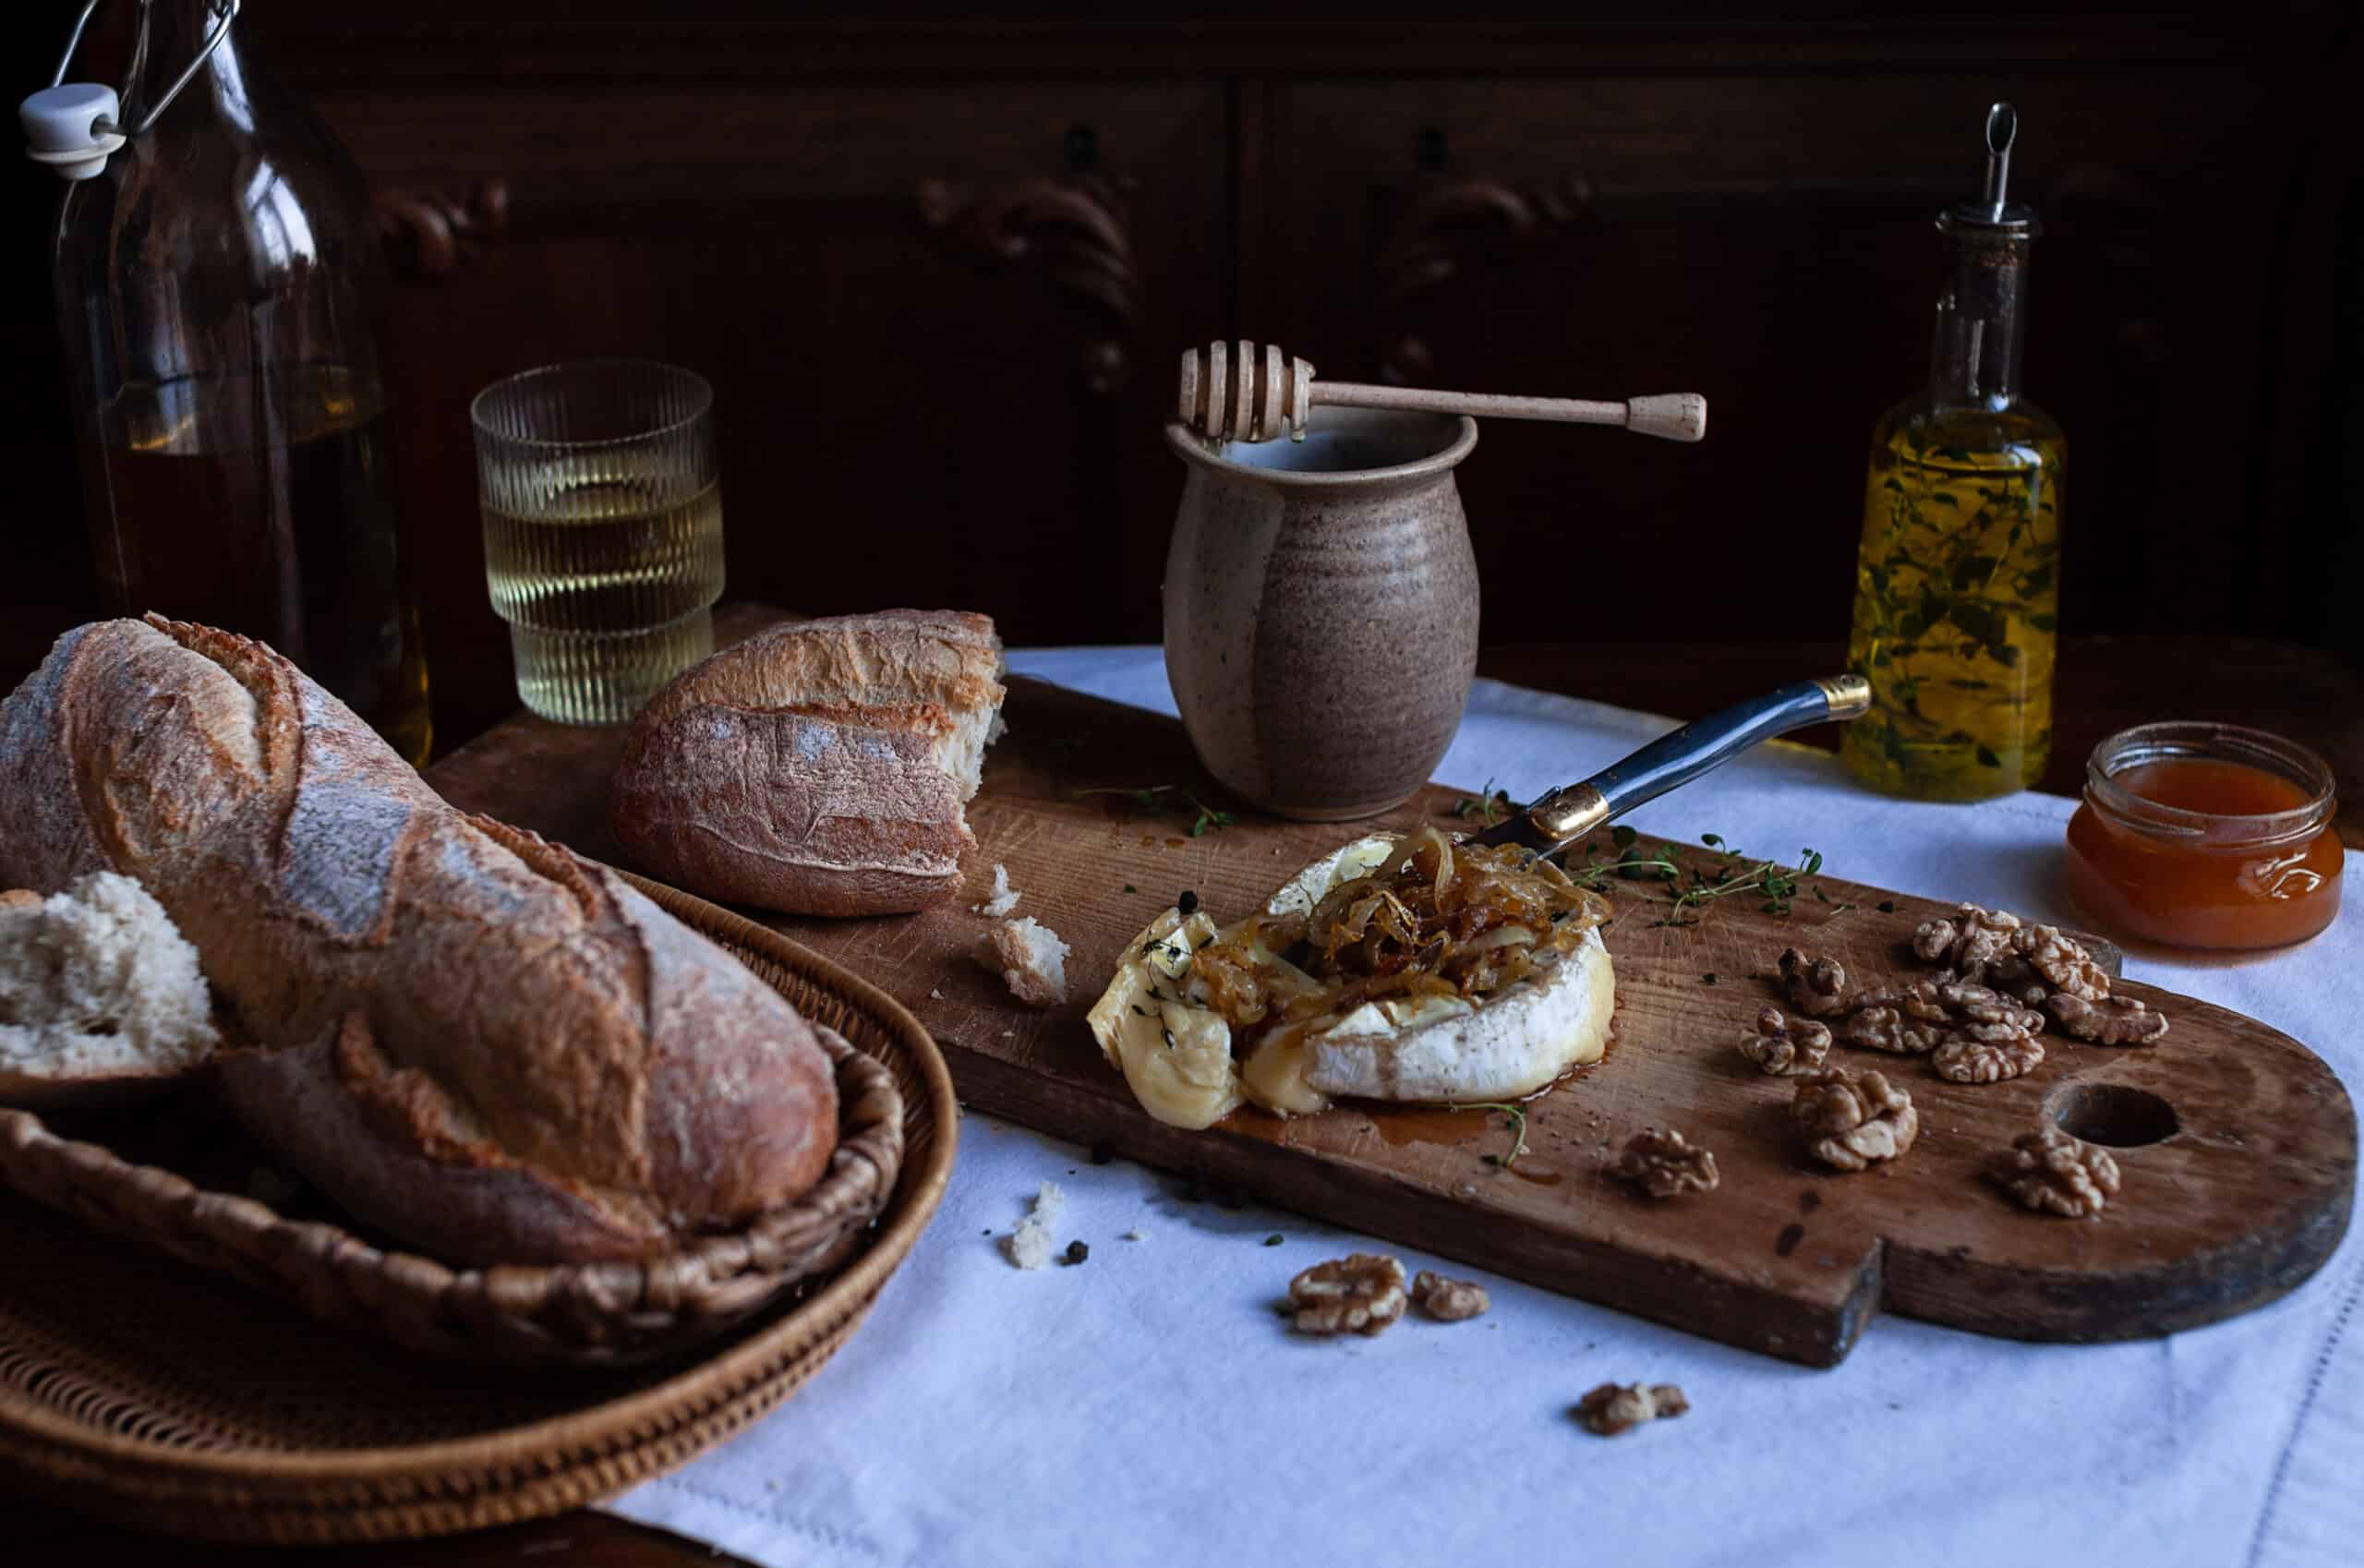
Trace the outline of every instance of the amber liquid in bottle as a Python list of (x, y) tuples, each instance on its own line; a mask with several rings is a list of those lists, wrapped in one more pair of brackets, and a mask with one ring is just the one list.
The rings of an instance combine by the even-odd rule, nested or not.
[(149, 610), (260, 637), (340, 696), (414, 765), (424, 760), (430, 744), (427, 678), (412, 602), (403, 590), (387, 476), (390, 417), (374, 390), (337, 367), (318, 367), (296, 377), (271, 424), (288, 439), (259, 450), (210, 446), (186, 411), (195, 400), (241, 399), (254, 389), (133, 384), (121, 390), (105, 411), (104, 477), (115, 519), (185, 518), (184, 527), (111, 526), (93, 541), (100, 585), (110, 613), (138, 615)]
[(123, 103), (125, 122), (140, 127), (94, 176), (67, 186), (54, 227), (54, 276), (78, 425), (91, 555), (105, 607), (115, 615), (152, 612), (264, 640), (370, 722), (408, 761), (423, 763), (431, 742), (425, 663), (396, 526), (385, 370), (391, 313), (372, 209), (357, 168), (317, 118), (262, 68), (216, 0), (145, 0), (137, 10)]

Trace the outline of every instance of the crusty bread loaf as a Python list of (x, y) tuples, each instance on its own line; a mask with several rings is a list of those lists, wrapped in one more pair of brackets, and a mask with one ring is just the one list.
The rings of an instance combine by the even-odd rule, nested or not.
[(69, 633), (0, 708), (0, 881), (51, 890), (103, 867), (137, 875), (199, 949), (207, 977), (255, 1049), (219, 1057), (224, 1092), (254, 1130), (353, 1213), (448, 1261), (555, 1262), (650, 1256), (699, 1231), (737, 1224), (805, 1189), (826, 1168), (837, 1137), (835, 1079), (808, 1023), (735, 960), (672, 920), (611, 874), (528, 835), (452, 810), (345, 707), (265, 646), (228, 633), (154, 619), (94, 623)]
[(778, 627), (704, 660), (658, 693), (633, 721), (610, 796), (614, 833), (646, 873), (707, 897), (793, 912), (841, 916), (911, 911), (950, 900), (961, 887), (960, 857), (974, 842), (962, 809), (976, 790), (983, 749), (999, 731), (1001, 647), (988, 617), (960, 612), (899, 609)]
[(131, 878), (107, 871), (88, 875), (45, 900), (22, 888), (0, 893), (0, 1104), (44, 1108), (110, 1102), (163, 1088), (197, 1074), (220, 1041), (211, 1020), (211, 1000), (194, 948), (151, 895)]

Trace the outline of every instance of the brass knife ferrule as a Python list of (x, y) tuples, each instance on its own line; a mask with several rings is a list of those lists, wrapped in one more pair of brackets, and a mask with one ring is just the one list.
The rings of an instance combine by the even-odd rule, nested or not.
[(1588, 783), (1571, 786), (1549, 795), (1529, 808), (1528, 823), (1544, 840), (1555, 846), (1576, 840), (1598, 826), (1610, 814), (1609, 802), (1598, 787)]
[(1851, 674), (1817, 679), (1813, 682), (1823, 691), (1828, 703), (1830, 718), (1836, 720), (1852, 719), (1867, 712), (1871, 703), (1871, 688), (1867, 678), (1859, 674)]

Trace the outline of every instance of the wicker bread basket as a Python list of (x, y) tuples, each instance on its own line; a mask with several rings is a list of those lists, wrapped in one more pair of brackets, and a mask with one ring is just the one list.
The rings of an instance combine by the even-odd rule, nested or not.
[[(699, 899), (634, 878), (642, 892), (727, 949), (850, 1047), (839, 1061), (846, 1148), (815, 1194), (740, 1234), (632, 1268), (463, 1270), (381, 1249), (325, 1224), (285, 1221), (259, 1204), (58, 1138), (24, 1112), (0, 1115), (0, 1179), (75, 1216), (11, 1195), (0, 1201), (0, 1476), (35, 1482), (47, 1498), (134, 1526), (222, 1540), (346, 1541), (436, 1534), (529, 1518), (584, 1504), (674, 1466), (786, 1398), (844, 1342), (934, 1212), (952, 1164), (956, 1112), (948, 1074), (925, 1030), (891, 998), (809, 949)], [(439, 1353), (422, 1359), (387, 1341)]]

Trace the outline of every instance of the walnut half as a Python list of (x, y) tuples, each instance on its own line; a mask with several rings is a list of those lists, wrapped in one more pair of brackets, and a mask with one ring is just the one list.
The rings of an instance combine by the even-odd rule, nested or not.
[(2046, 1052), (2038, 1038), (2044, 1018), (1986, 986), (1948, 983), (1937, 987), (1938, 996), (1952, 1018), (1956, 1032), (1935, 1051), (1931, 1063), (1937, 1075), (1956, 1083), (1989, 1084), (2022, 1076), (2042, 1064)]
[(2098, 1217), (2121, 1188), (2120, 1175), (2114, 1158), (2105, 1151), (2086, 1145), (2055, 1127), (2045, 1127), (2018, 1138), (1996, 1176), (2025, 1208), (2068, 1217)]
[(1798, 1076), (1821, 1068), (1833, 1041), (1829, 1026), (1812, 1019), (1789, 1019), (1778, 1007), (1767, 1007), (1760, 1011), (1754, 1029), (1743, 1037), (1738, 1049), (1766, 1075)]
[(1670, 1199), (1684, 1193), (1712, 1191), (1719, 1183), (1719, 1175), (1713, 1152), (1690, 1144), (1680, 1131), (1651, 1128), (1634, 1135), (1610, 1172), (1656, 1199)]
[(1956, 1083), (1986, 1084), (2016, 1079), (2034, 1070), (2045, 1059), (2044, 1046), (2032, 1033), (2023, 1031), (1990, 1041), (1958, 1036), (1939, 1047), (1931, 1056), (1932, 1067), (1939, 1077)]
[(2044, 1007), (2063, 1031), (2080, 1040), (2109, 1045), (2145, 1046), (2154, 1043), (2168, 1031), (2169, 1019), (2137, 999), (2113, 996), (2095, 1002), (2065, 992), (2049, 996)]
[(1975, 983), (1986, 980), (1989, 970), (2012, 953), (2015, 934), (2022, 928), (2020, 919), (2005, 911), (1989, 911), (1965, 901), (1951, 917), (1939, 917), (1924, 923), (1916, 930), (1911, 942), (1914, 955), (1924, 961), (1950, 969), (1962, 980)]
[(1601, 1436), (1617, 1436), (1652, 1419), (1679, 1417), (1689, 1412), (1688, 1399), (1677, 1384), (1648, 1385), (1603, 1383), (1586, 1393), (1574, 1410), (1574, 1417), (1587, 1430)]
[(1827, 957), (1812, 957), (1792, 947), (1780, 955), (1778, 967), (1793, 1011), (1813, 1018), (1826, 1017), (1851, 1010), (1858, 1005), (1846, 995), (1847, 971), (1837, 959)]
[(1910, 1150), (1918, 1134), (1918, 1118), (1910, 1096), (1875, 1070), (1857, 1076), (1833, 1069), (1800, 1080), (1791, 1104), (1792, 1119), (1808, 1136), (1810, 1152), (1822, 1162), (1842, 1171), (1862, 1171), (1874, 1164), (1894, 1159)]
[(1952, 1016), (1941, 999), (1939, 982), (1923, 980), (1892, 996), (1876, 999), (1854, 1011), (1843, 1025), (1842, 1037), (1850, 1045), (1900, 1055), (1926, 1055), (1949, 1039)]
[(1489, 1311), (1491, 1300), (1484, 1287), (1471, 1281), (1453, 1279), (1424, 1270), (1415, 1277), (1412, 1287), (1412, 1298), (1428, 1317), (1443, 1321), (1465, 1321)]
[(2112, 991), (2110, 979), (2086, 948), (2050, 925), (2036, 925), (2016, 933), (2015, 947), (2052, 994), (2068, 995), (2093, 1004), (2107, 998)]
[(1311, 1266), (1295, 1276), (1288, 1288), (1288, 1305), (1296, 1331), (1311, 1334), (1357, 1333), (1374, 1336), (1402, 1318), (1407, 1302), (1405, 1271), (1393, 1256), (1358, 1253)]

